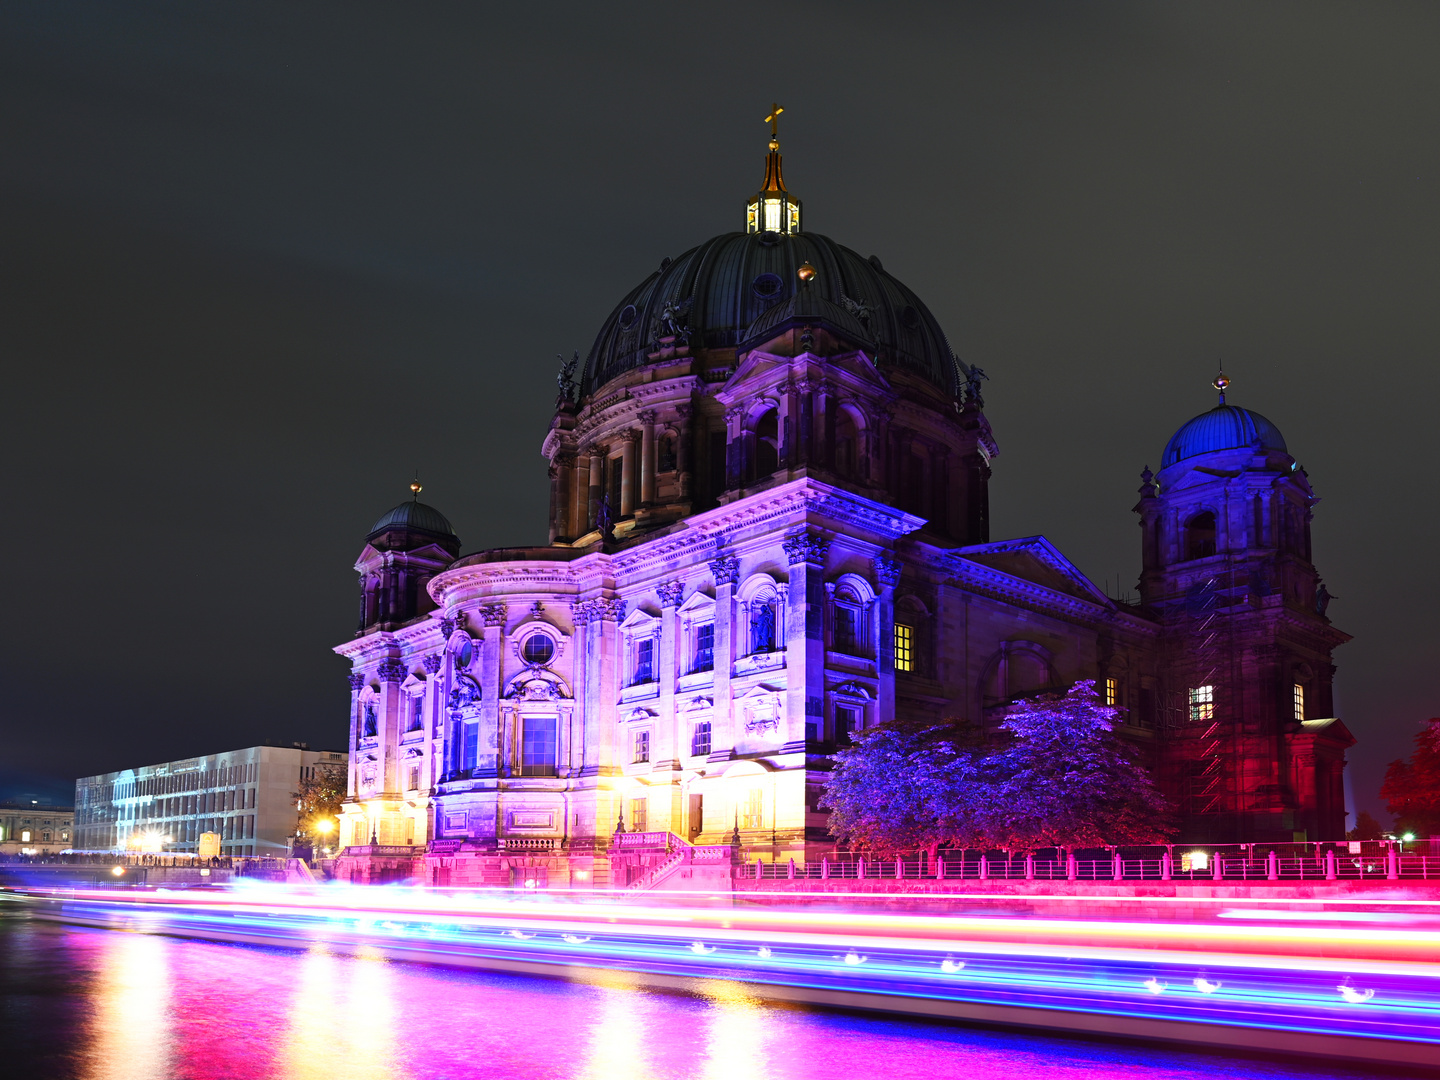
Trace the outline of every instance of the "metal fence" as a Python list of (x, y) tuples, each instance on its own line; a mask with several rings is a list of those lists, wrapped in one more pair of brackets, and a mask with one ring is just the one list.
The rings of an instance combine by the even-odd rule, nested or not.
[(743, 876), (759, 879), (915, 880), (1060, 880), (1106, 882), (1137, 881), (1244, 881), (1273, 882), (1367, 880), (1440, 881), (1440, 852), (1422, 841), (1418, 852), (1405, 846), (1366, 842), (1359, 844), (1231, 845), (1165, 849), (1124, 849), (1068, 853), (1055, 851), (1018, 855), (1002, 852), (942, 851), (933, 857), (925, 853), (882, 858), (841, 851), (817, 861), (758, 861), (745, 866)]

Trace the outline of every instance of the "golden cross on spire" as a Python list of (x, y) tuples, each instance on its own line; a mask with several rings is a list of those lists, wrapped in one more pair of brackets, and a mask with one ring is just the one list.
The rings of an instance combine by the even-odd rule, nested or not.
[(771, 113), (764, 118), (765, 122), (770, 123), (772, 128), (771, 135), (772, 140), (778, 139), (778, 117), (785, 110), (777, 103), (772, 103), (772, 108)]

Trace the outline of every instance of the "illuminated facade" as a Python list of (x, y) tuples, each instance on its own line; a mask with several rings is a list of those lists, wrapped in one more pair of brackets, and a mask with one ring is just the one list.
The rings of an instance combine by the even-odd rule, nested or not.
[(37, 801), (24, 800), (19, 802), (0, 802), (0, 855), (48, 855), (71, 849), (74, 823), (74, 810), (41, 804)]
[[(1329, 716), (1330, 648), (1344, 640), (1317, 608), (1307, 546), (1234, 548), (1242, 536), (1222, 523), (1205, 555), (1174, 546), (1212, 504), (1233, 515), (1241, 486), (1270, 500), (1261, 514), (1308, 523), (1311, 494), (1282, 448), (1261, 455), (1218, 434), (1147, 481), (1145, 603), (1110, 600), (1043, 537), (990, 541), (987, 488), (997, 447), (983, 411), (982, 372), (959, 361), (923, 302), (872, 258), (799, 228), (799, 204), (784, 189), (774, 134), (762, 191), (747, 204), (745, 231), (720, 235), (662, 265), (622, 299), (601, 328), (577, 381), (568, 368), (543, 452), (550, 463), (549, 545), (465, 554), (444, 516), (417, 499), (393, 509), (372, 529), (360, 559), (362, 607), (356, 637), (336, 650), (351, 662), (351, 789), (340, 841), (360, 851), (425, 843), (434, 882), (603, 881), (615, 832), (666, 832), (700, 845), (739, 836), (748, 858), (812, 857), (832, 846), (820, 802), (831, 755), (853, 732), (896, 717), (959, 717), (991, 727), (1012, 698), (1092, 677), (1126, 713), (1125, 728), (1184, 810), (1191, 839), (1333, 838), (1344, 829), (1339, 772), (1350, 736)], [(1225, 569), (1227, 584), (1201, 587), (1228, 619), (1240, 564), (1272, 566), (1275, 583), (1226, 642), (1232, 679), (1178, 661), (1214, 631), (1174, 598)], [(1239, 753), (1252, 764), (1197, 773), (1195, 760)], [(1307, 695), (1300, 719), (1280, 714), (1303, 683)], [(1236, 489), (1216, 503), (1205, 477)], [(779, 228), (763, 215), (770, 197), (780, 201)], [(1243, 480), (1219, 476), (1238, 453)], [(1214, 799), (1192, 799), (1196, 783), (1213, 788)], [(1269, 658), (1233, 660), (1235, 648)]]
[(209, 832), (220, 836), (220, 855), (286, 857), (297, 824), (296, 793), (301, 777), (318, 768), (344, 769), (348, 758), (344, 753), (316, 751), (298, 747), (259, 746), (81, 778), (76, 782), (75, 849), (84, 851), (119, 852), (197, 853), (200, 834)]

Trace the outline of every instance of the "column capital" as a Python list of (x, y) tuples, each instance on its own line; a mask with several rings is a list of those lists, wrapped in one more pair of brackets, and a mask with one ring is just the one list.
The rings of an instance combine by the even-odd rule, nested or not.
[(738, 579), (738, 561), (734, 556), (726, 555), (720, 555), (709, 561), (709, 566), (717, 587), (725, 585), (734, 585)]

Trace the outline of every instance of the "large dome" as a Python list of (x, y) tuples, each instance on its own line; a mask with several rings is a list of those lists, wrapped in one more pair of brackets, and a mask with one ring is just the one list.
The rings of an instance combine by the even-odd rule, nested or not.
[(1235, 406), (1223, 404), (1188, 421), (1170, 438), (1163, 452), (1161, 463), (1162, 468), (1191, 457), (1214, 451), (1252, 447), (1258, 442), (1261, 448), (1289, 452), (1283, 436), (1274, 424), (1258, 413)]
[[(649, 354), (656, 351), (666, 304), (678, 305), (693, 350), (725, 350), (757, 345), (768, 339), (760, 335), (789, 320), (773, 310), (787, 304), (794, 319), (815, 319), (832, 323), (842, 319), (849, 325), (837, 327), (866, 347), (881, 368), (901, 369), (919, 375), (948, 396), (958, 396), (967, 369), (956, 359), (940, 326), (916, 294), (883, 269), (877, 257), (868, 259), (820, 234), (734, 233), (720, 235), (670, 260), (625, 296), (605, 322), (586, 360), (579, 395), (588, 396), (617, 376), (649, 362)], [(796, 272), (808, 261), (817, 272), (809, 286), (801, 286)]]

